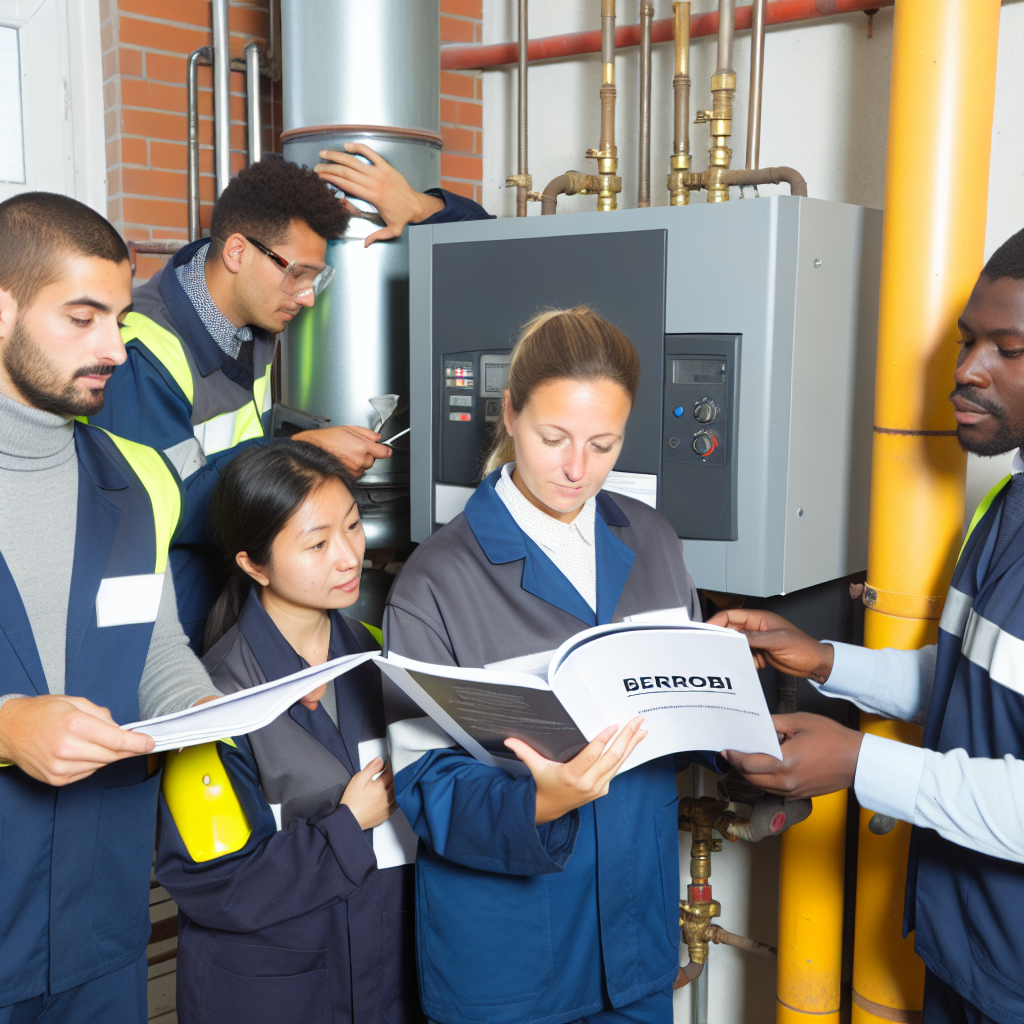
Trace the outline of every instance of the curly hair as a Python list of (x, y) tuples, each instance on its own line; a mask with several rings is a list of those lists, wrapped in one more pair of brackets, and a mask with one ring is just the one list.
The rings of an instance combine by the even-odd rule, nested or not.
[(235, 232), (257, 238), (268, 246), (285, 240), (292, 219), (304, 221), (315, 233), (326, 239), (334, 239), (344, 234), (348, 224), (349, 216), (330, 188), (313, 171), (277, 157), (268, 157), (242, 170), (228, 185), (215, 204), (211, 224), (213, 256), (230, 235)]
[(995, 281), (1001, 278), (1009, 278), (1019, 280), (1024, 279), (1024, 229), (1013, 235), (998, 248), (989, 259), (982, 272), (991, 281)]

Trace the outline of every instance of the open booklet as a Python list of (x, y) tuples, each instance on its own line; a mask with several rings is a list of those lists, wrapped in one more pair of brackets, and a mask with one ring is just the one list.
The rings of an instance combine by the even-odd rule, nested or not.
[(623, 725), (636, 715), (643, 715), (647, 734), (624, 764), (622, 771), (673, 752), (730, 749), (781, 756), (779, 744), (746, 638), (735, 631), (689, 621), (682, 609), (635, 616), (625, 622), (589, 628), (568, 639), (558, 650), (521, 657), (475, 669), (426, 664), (392, 654), (375, 662), (434, 722), (479, 761), (520, 775), (528, 770), (504, 744), (506, 737), (521, 738), (550, 760), (566, 762), (610, 724)]
[(296, 702), (323, 684), (374, 658), (379, 652), (372, 651), (339, 657), (320, 665), (306, 668), (288, 676), (227, 695), (216, 700), (178, 712), (139, 722), (122, 725), (122, 729), (151, 735), (156, 741), (154, 752), (173, 750), (249, 733), (265, 727)]

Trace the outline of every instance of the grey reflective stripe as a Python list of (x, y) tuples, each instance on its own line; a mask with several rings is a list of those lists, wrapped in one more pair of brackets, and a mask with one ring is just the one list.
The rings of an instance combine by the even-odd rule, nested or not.
[(165, 450), (164, 454), (172, 464), (182, 481), (186, 480), (195, 472), (204, 466), (207, 461), (199, 441), (193, 436)]
[(974, 599), (951, 586), (948, 592), (939, 625), (941, 629), (959, 638), (963, 636), (968, 616)]
[(961, 651), (972, 663), (987, 671), (990, 678), (1001, 685), (1024, 695), (1024, 641), (1010, 634), (972, 610), (969, 615)]

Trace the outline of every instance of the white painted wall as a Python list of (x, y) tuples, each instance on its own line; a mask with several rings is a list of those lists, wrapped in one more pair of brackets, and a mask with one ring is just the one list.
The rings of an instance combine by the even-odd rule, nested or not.
[[(867, 17), (860, 13), (768, 29), (765, 51), (761, 165), (790, 164), (805, 174), (811, 196), (881, 208), (883, 201), (893, 10), (887, 7), (874, 16), (873, 38), (867, 39)], [(598, 146), (600, 57), (594, 54), (532, 66), (530, 74), (530, 165), (536, 191), (565, 170), (593, 171), (595, 162), (584, 159), (586, 148)], [(1024, 3), (1003, 3), (985, 257), (1024, 224), (1024, 22)], [(730, 843), (714, 860), (715, 895), (723, 905), (722, 924), (728, 929), (773, 943), (777, 910), (778, 840), (767, 840), (755, 847)], [(516, 171), (516, 69), (508, 68), (484, 72), (484, 206), (500, 216), (514, 216), (514, 191), (503, 189), (505, 176)], [(729, 947), (714, 947), (710, 964), (710, 1020), (730, 1024), (759, 1024), (774, 1019), (774, 969)], [(616, 55), (618, 143), (623, 190), (619, 207), (636, 207), (638, 124), (638, 50), (632, 47)], [(672, 134), (672, 43), (654, 46), (652, 104), (652, 204), (667, 205), (665, 184)], [(536, 37), (597, 28), (600, 10), (599, 0), (534, 0), (530, 5), (530, 35)], [(734, 66), (739, 78), (733, 137), (734, 166), (744, 166), (750, 34), (737, 35)], [(710, 79), (716, 59), (715, 38), (694, 39), (691, 50), (692, 110), (711, 106)], [(516, 0), (484, 0), (484, 42), (502, 42), (516, 39)], [(1006, 473), (1009, 456), (986, 460), (969, 458), (967, 506), (968, 516), (991, 483)], [(695, 169), (706, 166), (707, 126), (690, 126)], [(560, 197), (560, 212), (593, 210), (594, 197)], [(619, 23), (639, 21), (637, 0), (618, 0)], [(676, 995), (676, 1021), (690, 1022), (690, 995), (684, 990)], [(655, 18), (671, 17), (672, 0), (655, 0)], [(694, 15), (716, 8), (716, 0), (694, 0)], [(687, 882), (688, 844), (681, 851), (681, 880)], [(762, 194), (789, 191), (782, 186), (762, 188)], [(530, 216), (539, 215), (539, 204), (530, 204)]]
[[(811, 196), (882, 208), (893, 10), (887, 7), (874, 16), (873, 38), (867, 39), (867, 17), (860, 13), (769, 28), (766, 42), (760, 165), (789, 164), (804, 173)], [(590, 55), (534, 65), (530, 73), (530, 164), (536, 191), (564, 170), (594, 171), (596, 162), (584, 158), (585, 149), (598, 146), (600, 55)], [(985, 257), (1024, 223), (1024, 26), (1024, 3), (1003, 3)], [(505, 176), (516, 171), (516, 69), (491, 69), (484, 73), (484, 206), (500, 216), (514, 216), (514, 191), (503, 188)], [(618, 147), (623, 188), (619, 207), (636, 207), (638, 126), (638, 48), (622, 49), (616, 57)], [(672, 43), (654, 46), (652, 101), (652, 204), (667, 205), (665, 181), (672, 138)], [(599, 27), (599, 0), (533, 1), (530, 6), (530, 35), (538, 37)], [(734, 65), (739, 78), (733, 135), (734, 166), (744, 166), (750, 50), (748, 31), (737, 34)], [(691, 48), (692, 110), (711, 106), (710, 81), (716, 58), (715, 37), (694, 39)], [(498, 42), (516, 39), (516, 0), (484, 0), (484, 42)], [(1005, 473), (1009, 457), (983, 460), (970, 457), (966, 506), (971, 512), (989, 485)], [(706, 125), (690, 125), (694, 169), (705, 167), (708, 138)], [(594, 209), (594, 197), (560, 197), (559, 210), (567, 213)], [(635, 0), (619, 0), (619, 24), (637, 23), (639, 6)], [(655, 18), (671, 17), (672, 0), (655, 0)], [(717, 0), (694, 0), (693, 15), (715, 9)], [(762, 188), (762, 194), (788, 191), (786, 185)], [(530, 215), (540, 215), (539, 204), (530, 204)], [(703, 202), (703, 193), (693, 193), (693, 202)]]

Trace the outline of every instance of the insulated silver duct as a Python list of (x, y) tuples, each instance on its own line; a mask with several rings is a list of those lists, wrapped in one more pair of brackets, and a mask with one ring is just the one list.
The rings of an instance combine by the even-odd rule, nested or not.
[[(365, 142), (397, 168), (417, 191), (440, 185), (439, 84), (439, 0), (374, 0), (282, 0), (284, 157), (301, 165), (314, 167), (322, 149), (342, 150), (346, 142)], [(379, 418), (368, 399), (389, 393), (400, 395), (397, 410), (382, 427), (385, 438), (408, 426), (408, 236), (363, 247), (363, 239), (381, 225), (367, 219), (354, 219), (345, 238), (328, 244), (328, 260), (337, 271), (333, 282), (312, 308), (303, 312), (289, 327), (287, 343), (287, 405), (330, 418), (332, 425), (352, 424), (378, 428)], [(377, 462), (363, 478), (364, 525), (369, 549), (401, 546), (409, 541), (409, 459), (407, 437), (396, 443), (393, 458)]]

